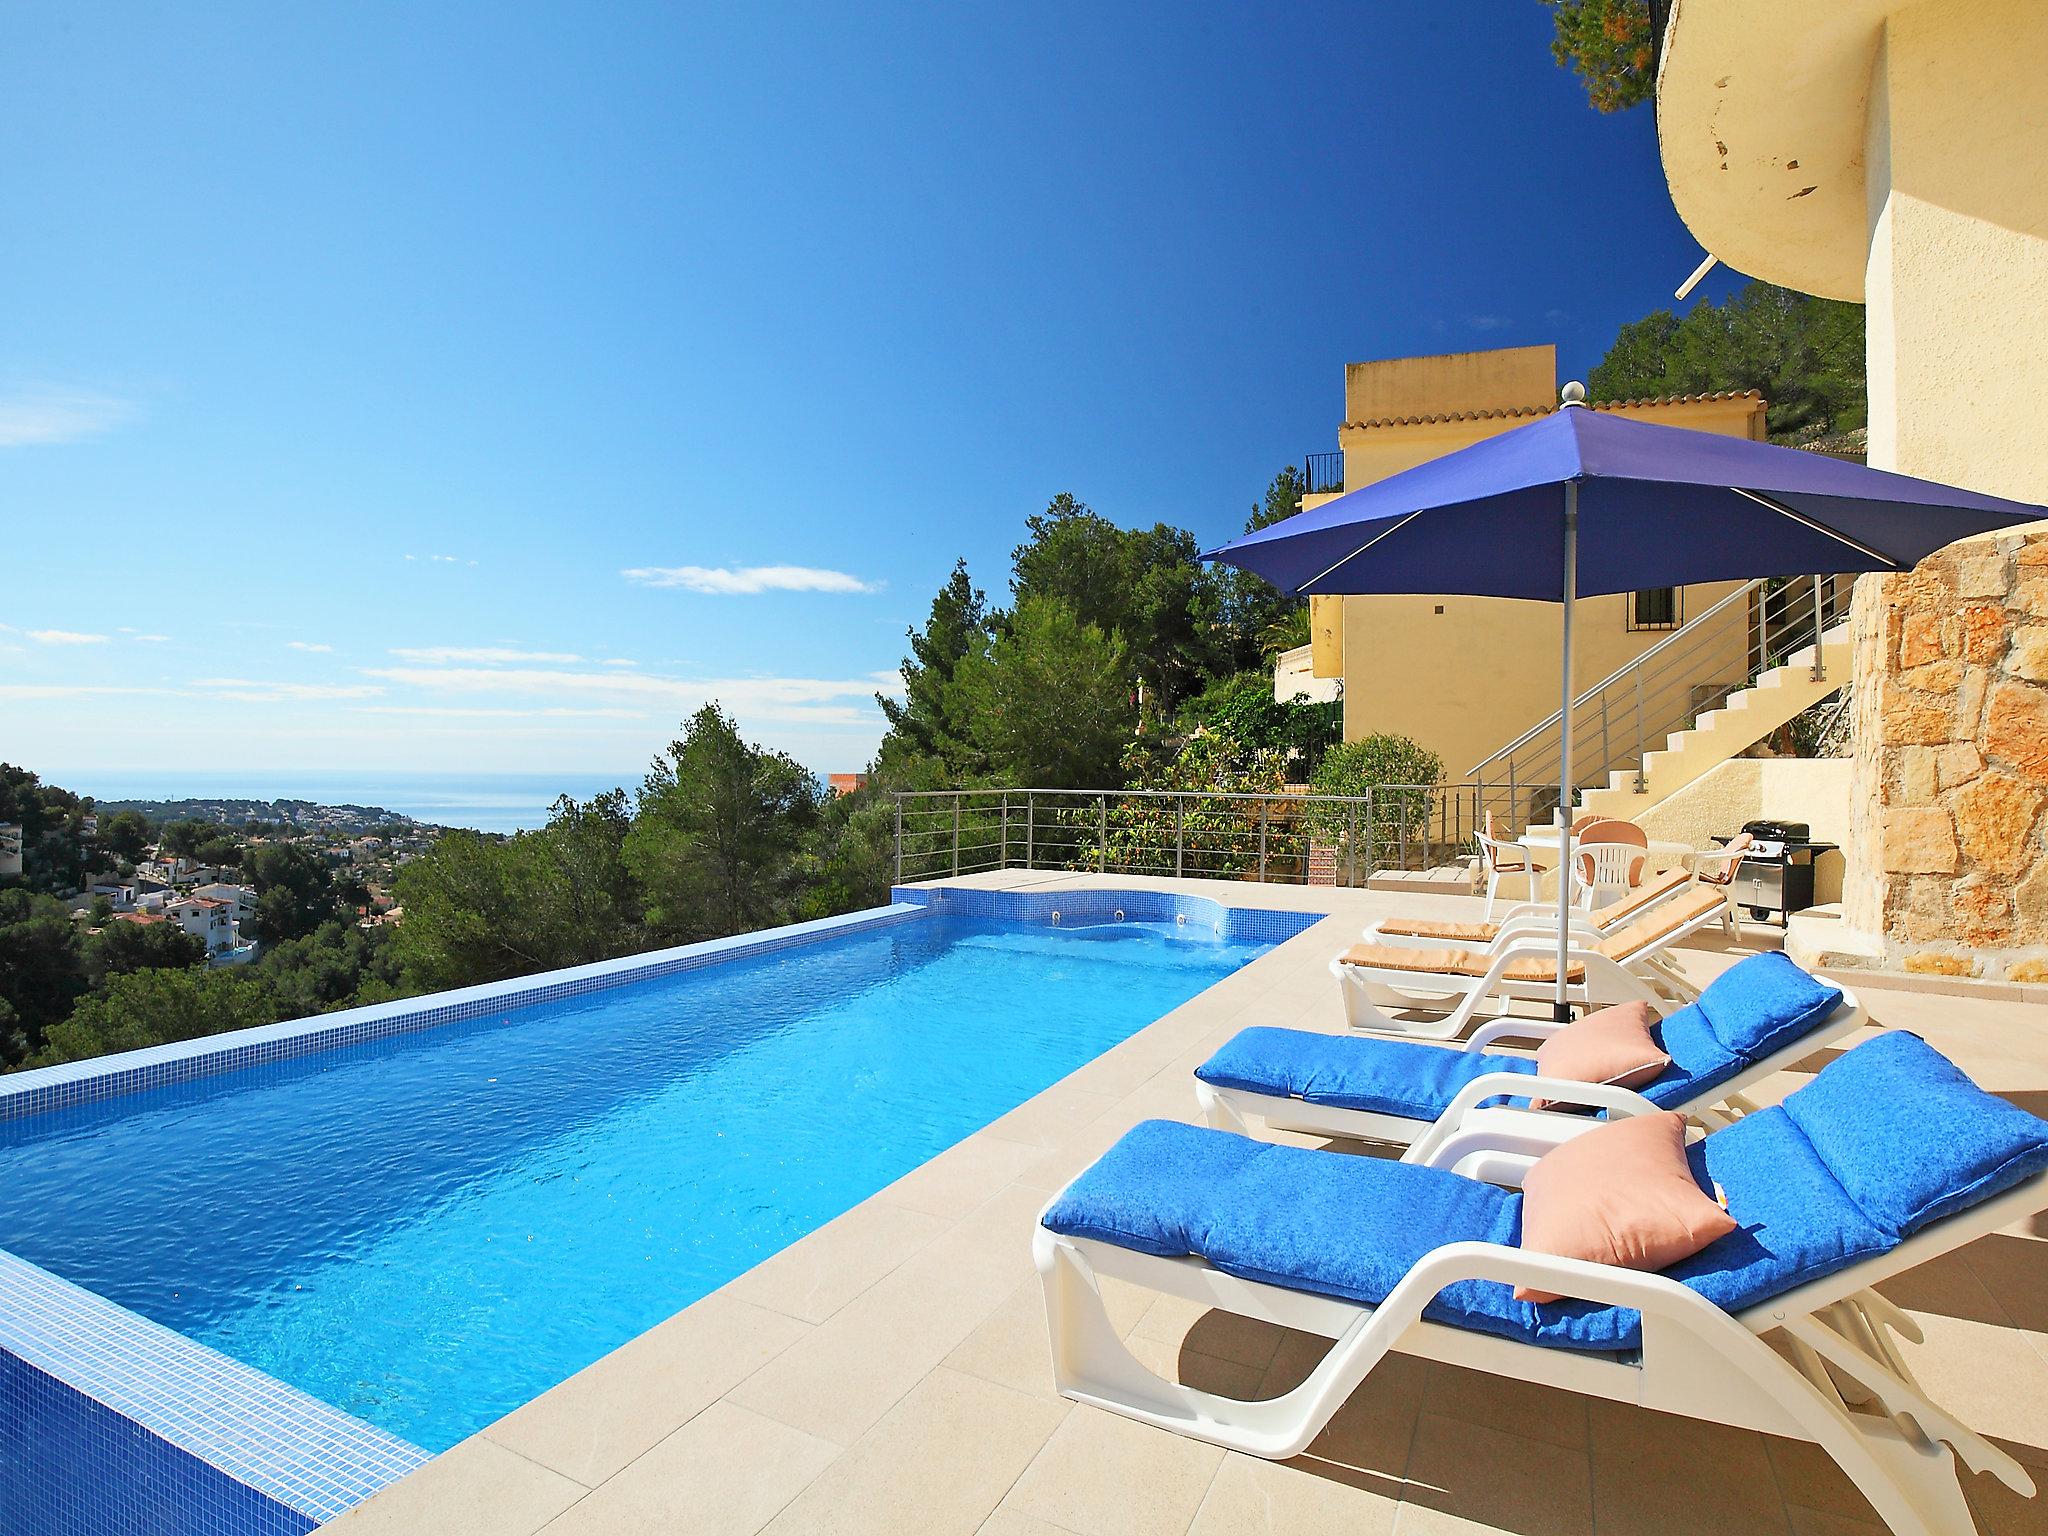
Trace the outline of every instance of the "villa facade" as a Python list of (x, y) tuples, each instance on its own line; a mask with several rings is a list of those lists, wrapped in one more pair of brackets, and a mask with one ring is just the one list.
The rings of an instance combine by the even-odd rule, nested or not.
[[(1556, 605), (1450, 594), (1312, 597), (1312, 645), (1282, 656), (1276, 681), (1301, 694), (1308, 679), (1341, 682), (1346, 740), (1388, 730), (1411, 737), (1442, 757), (1447, 777), (1458, 778), (1558, 707)], [(1559, 383), (1554, 345), (1350, 363), (1346, 368), (1344, 421), (1340, 429), (1341, 483), (1306, 496), (1305, 509), (1526, 423), (1557, 408)], [(1574, 692), (1624, 666), (1741, 585), (1723, 582), (1582, 599), (1575, 629)], [(1641, 420), (1758, 440), (1764, 438), (1766, 401), (1753, 391), (1597, 405)], [(1703, 687), (1740, 682), (1749, 664), (1744, 625), (1732, 624), (1724, 644), (1689, 661)], [(1597, 742), (1585, 743), (1587, 773), (1599, 769)]]
[[(1663, 41), (1656, 103), (1661, 150), (1675, 206), (1704, 246), (1731, 267), (1780, 285), (1866, 304), (1870, 464), (2036, 503), (2048, 501), (2048, 439), (2039, 420), (2048, 344), (2048, 183), (2038, 169), (2048, 145), (2048, 10), (2030, 0), (1846, 0), (1824, 7), (1785, 7), (1766, 0), (1691, 0), (1675, 8)], [(2048, 560), (2048, 527), (1953, 545), (1908, 574), (1859, 581), (1854, 611), (1856, 712), (1846, 877), (1840, 920), (1800, 941), (1813, 957), (2002, 980), (2048, 980)]]

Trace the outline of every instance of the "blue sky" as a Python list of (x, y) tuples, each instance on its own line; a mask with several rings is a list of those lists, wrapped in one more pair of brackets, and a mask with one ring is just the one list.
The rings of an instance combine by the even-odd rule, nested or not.
[(996, 596), (1024, 518), (1066, 489), (1126, 525), (1170, 519), (1213, 539), (1232, 533), (1278, 466), (1334, 447), (1346, 360), (1547, 341), (1582, 375), (1623, 323), (1662, 303), (1700, 256), (1665, 195), (1648, 110), (1603, 119), (1548, 57), (1549, 13), (1534, 0), (1271, 7), (1103, 6), (519, 5), (74, 5), (17, 9), (0, 62), (0, 202), (10, 213), (0, 252), (0, 502), (10, 558), (0, 596), (0, 755), (49, 773), (154, 769), (548, 770), (633, 776), (698, 701), (721, 697), (750, 733), (825, 771), (864, 763), (881, 732), (873, 702), (956, 554)]

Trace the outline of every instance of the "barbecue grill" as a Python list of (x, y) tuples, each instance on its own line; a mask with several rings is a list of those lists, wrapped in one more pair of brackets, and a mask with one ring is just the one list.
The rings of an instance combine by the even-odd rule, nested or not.
[[(1762, 921), (1774, 916), (1783, 927), (1791, 914), (1813, 905), (1815, 859), (1838, 845), (1812, 841), (1808, 823), (1756, 819), (1744, 824), (1740, 830), (1755, 839), (1737, 868), (1732, 887), (1732, 902), (1747, 909), (1752, 919)], [(1716, 837), (1716, 841), (1725, 844), (1730, 837)]]

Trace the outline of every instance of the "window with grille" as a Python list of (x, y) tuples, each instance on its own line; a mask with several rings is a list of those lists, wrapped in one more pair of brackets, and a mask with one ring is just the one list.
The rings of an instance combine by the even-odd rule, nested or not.
[(1679, 588), (1674, 587), (1637, 590), (1629, 595), (1628, 628), (1632, 631), (1672, 630), (1680, 626)]

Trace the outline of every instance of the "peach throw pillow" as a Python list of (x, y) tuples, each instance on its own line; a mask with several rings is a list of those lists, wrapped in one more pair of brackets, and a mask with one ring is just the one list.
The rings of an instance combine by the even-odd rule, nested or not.
[[(1541, 1043), (1535, 1058), (1538, 1075), (1572, 1081), (1635, 1088), (1651, 1082), (1670, 1066), (1671, 1058), (1658, 1044), (1653, 1031), (1658, 1016), (1648, 1001), (1636, 1000), (1605, 1007), (1571, 1023)], [(1546, 1108), (1549, 1101), (1535, 1099), (1532, 1107)]]
[[(1521, 1246), (1528, 1250), (1643, 1271), (1661, 1270), (1690, 1256), (1735, 1229), (1736, 1222), (1718, 1202), (1700, 1190), (1685, 1156), (1685, 1118), (1677, 1112), (1661, 1111), (1602, 1124), (1545, 1154), (1525, 1177)], [(1515, 1298), (1539, 1303), (1559, 1299), (1554, 1293), (1518, 1285)]]

